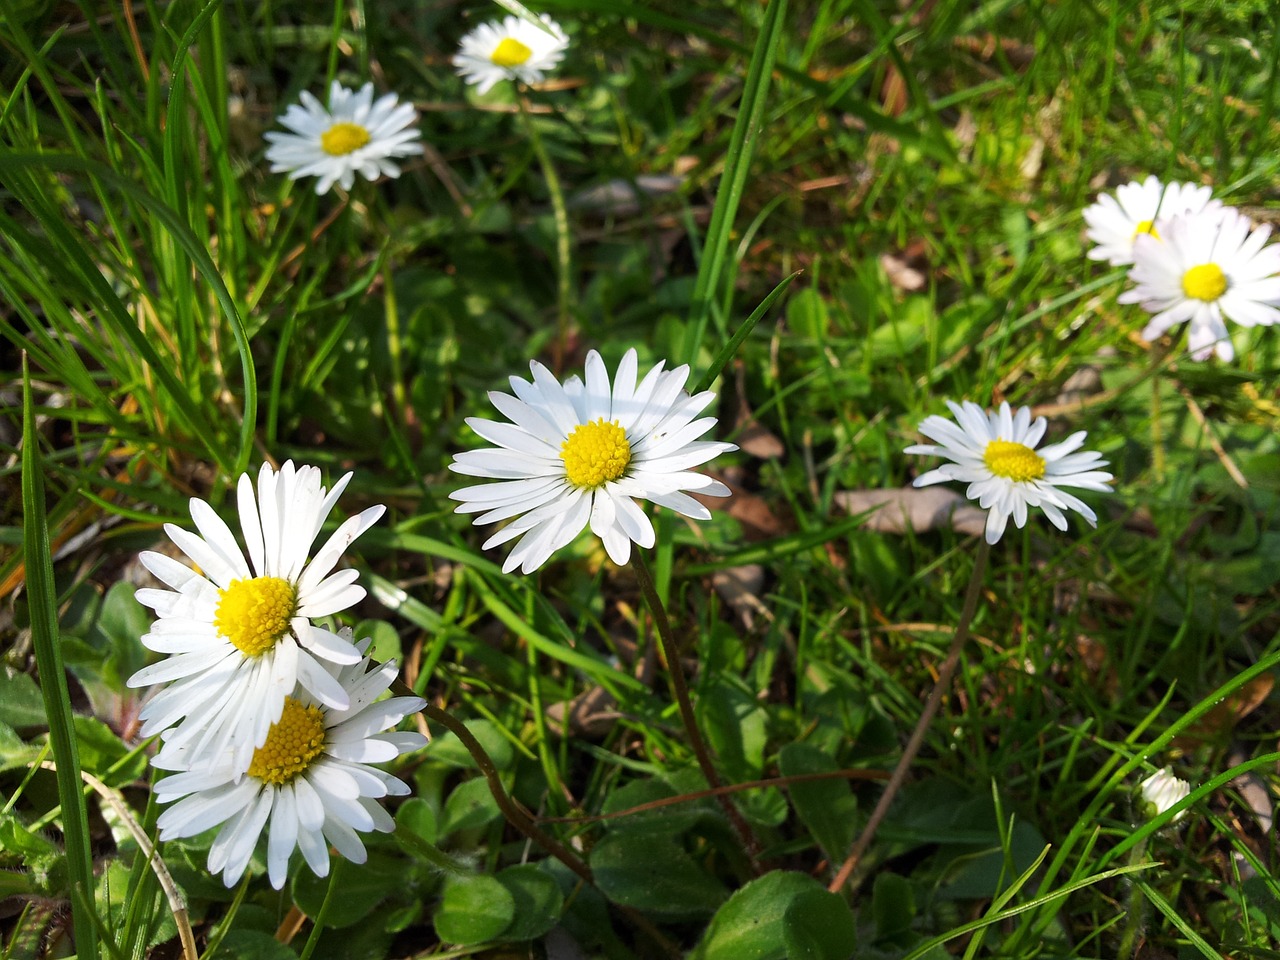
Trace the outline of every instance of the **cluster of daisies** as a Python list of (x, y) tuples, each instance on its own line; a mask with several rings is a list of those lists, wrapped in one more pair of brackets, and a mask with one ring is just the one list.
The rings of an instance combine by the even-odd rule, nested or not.
[(1228, 319), (1244, 327), (1267, 326), (1280, 322), (1280, 245), (1265, 245), (1271, 231), (1268, 224), (1254, 226), (1242, 212), (1211, 198), (1211, 187), (1176, 182), (1164, 184), (1153, 176), (1118, 187), (1114, 195), (1104, 194), (1083, 211), (1089, 238), (1097, 245), (1087, 254), (1091, 259), (1107, 261), (1114, 266), (1130, 265), (1129, 278), (1135, 286), (1121, 294), (1119, 303), (1137, 303), (1153, 315), (1141, 335), (1151, 341), (1181, 322), (1189, 321), (1189, 349), (1194, 360), (1206, 360), (1212, 353), (1227, 362), (1236, 354), (1224, 321)]
[(369, 640), (354, 642), (351, 629), (331, 630), (326, 621), (366, 596), (353, 569), (336, 569), (346, 548), (382, 515), (384, 507), (374, 506), (343, 522), (312, 557), (311, 548), (351, 474), (326, 491), (319, 468), (286, 462), (278, 472), (264, 464), (255, 487), (247, 474), (240, 478), (237, 491), (239, 523), (248, 558), (232, 531), (208, 503), (194, 498), (189, 505), (197, 534), (169, 523), (165, 532), (196, 568), (158, 552), (143, 552), (139, 560), (167, 589), (140, 589), (136, 596), (158, 616), (141, 643), (166, 657), (131, 676), (129, 686), (161, 685), (140, 713), (143, 736), (160, 736), (153, 766), (172, 773), (155, 784), (156, 799), (169, 805), (158, 819), (160, 840), (189, 837), (219, 827), (208, 856), (208, 868), (230, 887), (244, 874), (265, 828), (268, 874), (273, 887), (282, 887), (295, 848), (318, 876), (328, 874), (330, 845), (354, 863), (367, 858), (359, 832), (390, 832), (395, 825), (378, 800), (410, 792), (402, 781), (369, 764), (389, 761), (426, 743), (418, 732), (395, 732), (398, 722), (424, 705), (419, 697), (380, 698), (396, 679), (396, 663), (375, 664), (366, 656)]
[[(301, 105), (291, 105), (278, 121), (291, 132), (270, 131), (264, 135), (270, 145), (266, 154), (272, 172), (287, 172), (290, 179), (317, 176), (316, 194), (326, 193), (335, 183), (349, 191), (357, 173), (371, 182), (382, 176), (397, 178), (401, 171), (396, 159), (421, 153), (420, 132), (416, 127), (413, 105), (400, 103), (396, 94), (390, 92), (375, 100), (372, 82), (353, 92), (335, 81), (331, 84), (327, 106), (306, 90), (300, 94)], [(535, 85), (562, 60), (569, 39), (556, 23), (544, 14), (535, 22), (509, 16), (499, 23), (484, 23), (464, 36), (452, 61), (458, 73), (482, 95), (503, 79)]]

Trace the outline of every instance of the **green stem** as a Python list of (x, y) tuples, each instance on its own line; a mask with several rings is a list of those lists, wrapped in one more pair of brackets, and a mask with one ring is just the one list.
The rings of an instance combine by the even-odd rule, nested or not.
[(905, 781), (910, 766), (922, 745), (928, 728), (951, 684), (976, 609), (990, 548), (985, 538), (980, 544), (952, 642), (933, 688), (907, 745), (867, 823), (828, 889), (836, 893), (843, 887), (870, 845), (893, 800)]
[[(1132, 956), (1137, 937), (1141, 929), (1146, 904), (1146, 900), (1140, 887), (1134, 883), (1130, 893), (1126, 923), (1116, 960), (1129, 960)], [(1145, 840), (1133, 846), (1129, 859), (1130, 865), (1142, 863), (1147, 845)]]
[[(649, 570), (639, 549), (632, 552), (632, 567), (636, 574), (655, 622), (673, 691), (686, 732), (704, 777), (713, 791), (718, 790), (721, 782), (706, 744), (698, 728), (681, 662), (680, 655), (666, 611)], [(753, 872), (759, 873), (757, 858), (760, 851), (760, 846), (749, 826), (726, 793), (716, 793), (716, 797), (733, 825), (748, 854)]]
[(384, 307), (388, 345), (391, 367), (391, 390), (395, 416), (402, 422), (408, 405), (402, 367), (402, 344), (398, 308), (395, 291), (393, 274), (389, 262), (383, 267), (384, 292)]
[(334, 857), (332, 861), (332, 867), (325, 896), (319, 912), (314, 919), (314, 924), (300, 956), (300, 960), (309, 960), (319, 941), (322, 932), (325, 928), (325, 923), (328, 912), (338, 887), (339, 874), (345, 861), (340, 857)]
[(552, 204), (556, 234), (557, 276), (557, 338), (554, 352), (555, 366), (559, 371), (567, 345), (572, 306), (571, 261), (571, 243), (567, 208), (560, 180), (536, 125), (529, 111), (528, 101), (522, 96), (519, 102), (521, 118), (542, 171)]

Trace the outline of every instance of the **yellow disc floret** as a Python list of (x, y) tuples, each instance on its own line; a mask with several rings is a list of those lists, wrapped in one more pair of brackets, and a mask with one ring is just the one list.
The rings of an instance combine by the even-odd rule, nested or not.
[(506, 37), (500, 41), (490, 57), (492, 63), (501, 68), (508, 69), (520, 66), (527, 62), (532, 55), (532, 49), (523, 43), (511, 37)]
[(1227, 277), (1219, 266), (1213, 263), (1205, 263), (1190, 268), (1183, 274), (1182, 288), (1187, 297), (1207, 302), (1216, 301), (1224, 294), (1228, 286)]
[(988, 443), (983, 454), (983, 462), (994, 475), (1017, 481), (1029, 481), (1038, 479), (1044, 476), (1047, 462), (1030, 448), (1019, 443), (997, 439)]
[(286, 697), (281, 718), (271, 727), (263, 745), (255, 750), (247, 773), (263, 782), (279, 786), (287, 783), (307, 769), (324, 750), (325, 742), (324, 712), (317, 706), (305, 706), (292, 697)]
[(1153, 220), (1143, 220), (1137, 224), (1132, 235), (1131, 239), (1135, 239), (1142, 234), (1148, 234), (1157, 239), (1161, 239), (1160, 235), (1154, 226)]
[(233, 580), (227, 588), (219, 592), (219, 601), (213, 621), (215, 628), (246, 656), (257, 656), (270, 650), (290, 630), (290, 622), (297, 609), (297, 599), (295, 587), (287, 580), (275, 576)]
[(370, 142), (370, 132), (362, 126), (348, 122), (337, 122), (321, 135), (320, 141), (322, 149), (328, 154), (334, 156), (345, 156), (364, 146)]
[(579, 425), (563, 444), (560, 455), (565, 465), (567, 480), (576, 487), (594, 489), (623, 476), (631, 458), (631, 448), (624, 431), (616, 420), (608, 422), (600, 418), (595, 421)]

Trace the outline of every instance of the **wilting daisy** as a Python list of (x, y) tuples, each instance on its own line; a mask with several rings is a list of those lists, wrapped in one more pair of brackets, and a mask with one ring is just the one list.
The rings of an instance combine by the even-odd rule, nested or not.
[(411, 103), (400, 104), (396, 95), (389, 92), (374, 102), (372, 83), (366, 83), (358, 92), (350, 90), (335, 81), (331, 84), (328, 110), (307, 90), (300, 93), (301, 105), (291, 105), (278, 121), (292, 133), (268, 132), (263, 136), (271, 144), (266, 154), (273, 172), (288, 171), (290, 179), (317, 175), (316, 194), (324, 194), (336, 181), (345, 190), (351, 189), (357, 172), (370, 182), (382, 175), (397, 178), (401, 168), (390, 158), (411, 156), (421, 151), (419, 130), (413, 126), (415, 113)]
[(966, 401), (962, 405), (946, 401), (957, 422), (933, 414), (918, 427), (921, 433), (938, 443), (908, 446), (905, 453), (940, 456), (952, 461), (922, 475), (914, 481), (915, 488), (951, 480), (970, 483), (965, 495), (989, 511), (984, 536), (992, 545), (1001, 538), (1011, 515), (1018, 528), (1025, 526), (1028, 506), (1040, 508), (1060, 531), (1068, 528), (1063, 510), (1075, 510), (1096, 527), (1096, 515), (1084, 502), (1059, 488), (1067, 487), (1106, 491), (1112, 475), (1098, 469), (1108, 464), (1095, 452), (1075, 453), (1087, 436), (1082, 430), (1059, 443), (1036, 450), (1048, 424), (1043, 416), (1032, 422), (1029, 408), (1023, 406), (1013, 415), (1007, 402), (990, 415), (975, 403)]
[[(1143, 806), (1143, 813), (1149, 818), (1155, 818), (1168, 810), (1190, 794), (1190, 783), (1173, 775), (1167, 766), (1153, 774), (1140, 784), (1140, 793)], [(1170, 822), (1175, 822), (1183, 817), (1186, 812), (1184, 808)]]
[(1146, 234), (1161, 236), (1166, 223), (1173, 217), (1200, 213), (1217, 214), (1223, 209), (1222, 202), (1210, 199), (1211, 187), (1177, 182), (1164, 185), (1153, 175), (1140, 182), (1134, 181), (1118, 187), (1113, 198), (1110, 194), (1101, 194), (1095, 203), (1083, 210), (1082, 214), (1088, 226), (1087, 237), (1098, 245), (1088, 252), (1089, 259), (1109, 261), (1113, 266), (1133, 263), (1134, 238)]
[(1264, 246), (1271, 227), (1263, 225), (1251, 230), (1248, 218), (1233, 208), (1218, 215), (1178, 218), (1168, 224), (1161, 241), (1141, 237), (1135, 245), (1135, 263), (1128, 276), (1138, 285), (1120, 295), (1119, 303), (1138, 303), (1154, 315), (1142, 332), (1143, 339), (1153, 340), (1175, 325), (1189, 319), (1189, 348), (1195, 360), (1205, 360), (1212, 352), (1226, 362), (1235, 356), (1224, 321), (1224, 316), (1243, 326), (1270, 325), (1280, 321), (1280, 245)]
[(500, 23), (486, 23), (475, 28), (462, 38), (459, 51), (451, 61), (466, 82), (475, 86), (479, 94), (484, 94), (501, 80), (512, 79), (528, 84), (540, 83), (545, 72), (553, 69), (561, 60), (569, 42), (563, 30), (544, 13), (540, 19), (545, 28), (515, 16), (508, 16)]
[(480, 513), (476, 525), (517, 518), (483, 544), (485, 548), (521, 538), (504, 563), (504, 573), (519, 566), (529, 574), (589, 525), (616, 564), (628, 562), (632, 541), (645, 548), (654, 546), (654, 528), (636, 500), (647, 500), (694, 519), (709, 519), (709, 510), (682, 490), (713, 496), (729, 496), (729, 489), (718, 481), (688, 469), (737, 447), (729, 443), (697, 440), (715, 426), (715, 417), (695, 418), (716, 396), (709, 391), (690, 397), (683, 388), (690, 372), (686, 365), (665, 373), (660, 362), (637, 384), (637, 354), (633, 348), (625, 354), (611, 385), (602, 357), (594, 349), (587, 354), (585, 383), (575, 375), (561, 385), (544, 365), (531, 361), (532, 383), (514, 376), (509, 379), (515, 396), (491, 391), (489, 398), (510, 423), (471, 418), (466, 421), (476, 433), (499, 447), (459, 453), (449, 467), (457, 473), (503, 481), (460, 489), (449, 496), (462, 502), (458, 513)]
[(265, 463), (259, 474), (256, 497), (248, 474), (240, 477), (238, 488), (240, 526), (249, 555), (249, 563), (229, 527), (205, 501), (191, 499), (191, 511), (199, 536), (169, 523), (164, 528), (171, 539), (199, 568), (195, 570), (161, 553), (143, 552), (139, 559), (146, 568), (172, 590), (139, 589), (136, 598), (159, 616), (141, 643), (169, 658), (136, 672), (128, 681), (129, 686), (169, 684), (149, 701), (141, 713), (143, 737), (161, 733), (170, 756), (183, 756), (200, 765), (228, 762), (242, 774), (296, 685), (320, 703), (339, 710), (347, 707), (347, 694), (324, 664), (352, 664), (361, 658), (350, 640), (314, 623), (313, 618), (330, 616), (360, 601), (365, 595), (354, 569), (333, 570), (346, 548), (384, 513), (384, 506), (371, 507), (344, 522), (308, 563), (310, 549), (323, 523), (352, 475), (348, 473), (326, 494), (318, 467), (296, 468), (290, 460), (277, 473)]
[[(272, 725), (264, 743), (254, 751), (247, 773), (228, 764), (192, 769), (158, 781), (153, 791), (160, 802), (178, 801), (158, 818), (161, 840), (189, 837), (223, 824), (209, 852), (208, 868), (230, 887), (243, 875), (264, 828), (268, 829), (267, 860), (269, 879), (276, 889), (283, 887), (290, 857), (296, 846), (314, 873), (328, 875), (330, 843), (351, 862), (364, 863), (367, 854), (357, 832), (391, 832), (393, 820), (377, 801), (384, 796), (410, 793), (404, 782), (368, 764), (385, 762), (425, 745), (425, 738), (415, 732), (388, 732), (404, 717), (421, 709), (425, 702), (416, 696), (377, 700), (397, 676), (393, 660), (371, 671), (368, 658), (346, 667), (324, 666), (351, 704), (345, 710), (328, 707), (301, 690), (286, 698), (280, 719)], [(370, 643), (365, 639), (356, 649), (362, 654)], [(162, 751), (155, 764), (160, 767), (166, 754)]]

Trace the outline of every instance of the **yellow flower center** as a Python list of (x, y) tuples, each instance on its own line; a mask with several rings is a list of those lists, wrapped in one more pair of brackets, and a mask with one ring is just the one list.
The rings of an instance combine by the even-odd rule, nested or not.
[(983, 462), (994, 475), (1017, 481), (1027, 481), (1039, 479), (1044, 476), (1047, 462), (1030, 448), (1019, 443), (997, 439), (988, 443), (983, 455)]
[(522, 65), (529, 60), (533, 52), (530, 47), (511, 37), (507, 37), (501, 40), (491, 55), (491, 61), (497, 66), (508, 69)]
[(1131, 239), (1135, 239), (1142, 234), (1148, 234), (1158, 240), (1162, 238), (1154, 227), (1153, 221), (1149, 220), (1143, 220), (1137, 224), (1132, 235)]
[(1220, 267), (1212, 262), (1190, 267), (1184, 274), (1182, 280), (1182, 288), (1188, 297), (1207, 302), (1217, 301), (1225, 292), (1229, 281)]
[(334, 156), (345, 156), (364, 146), (370, 142), (370, 132), (365, 128), (357, 124), (346, 122), (339, 122), (334, 124), (322, 134), (320, 140), (322, 149), (328, 154)]
[(234, 580), (226, 589), (219, 592), (219, 600), (213, 623), (216, 629), (246, 656), (257, 656), (270, 650), (290, 630), (290, 622), (297, 609), (296, 589), (289, 581), (274, 576)]
[(289, 782), (309, 767), (314, 759), (324, 751), (325, 741), (324, 713), (318, 706), (305, 706), (293, 697), (286, 697), (281, 718), (271, 727), (263, 745), (255, 750), (247, 774), (264, 782), (279, 786)]
[(608, 422), (600, 418), (595, 421), (579, 425), (563, 444), (560, 456), (565, 465), (567, 479), (575, 486), (594, 489), (623, 476), (631, 458), (631, 447), (617, 421)]

